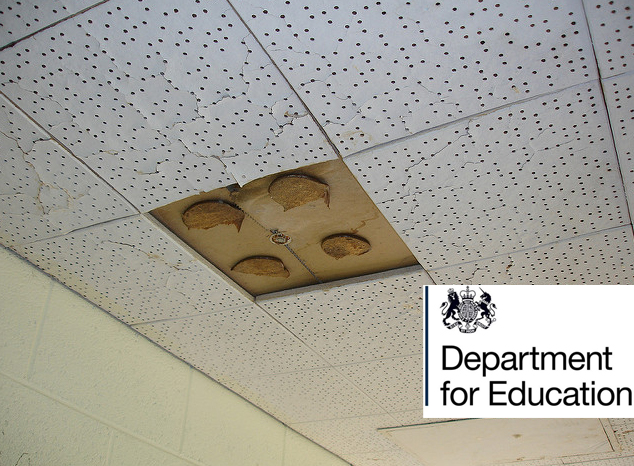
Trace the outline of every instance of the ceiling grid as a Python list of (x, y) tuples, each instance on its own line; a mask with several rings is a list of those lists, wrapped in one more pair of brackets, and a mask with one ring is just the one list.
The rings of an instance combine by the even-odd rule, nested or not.
[[(5, 2), (0, 9), (0, 241), (134, 329), (355, 466), (422, 466), (418, 460), (391, 441), (380, 428), (448, 421), (424, 419), (422, 410), (423, 332), (422, 288), (429, 284), (634, 284), (634, 178), (633, 135), (634, 37), (631, 0), (575, 0), (507, 2), (383, 1), (193, 1), (176, 4), (164, 1), (22, 0)], [(421, 265), (253, 298), (146, 213), (195, 195), (338, 159), (342, 160)], [(620, 447), (615, 452), (515, 463), (527, 466), (630, 466), (634, 452), (633, 420), (612, 418), (609, 424)]]

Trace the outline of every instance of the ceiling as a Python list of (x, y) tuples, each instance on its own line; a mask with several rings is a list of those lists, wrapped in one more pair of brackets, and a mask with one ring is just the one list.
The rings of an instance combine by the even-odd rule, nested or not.
[[(356, 466), (422, 464), (377, 429), (430, 422), (422, 414), (422, 286), (428, 284), (634, 284), (634, 238), (631, 219), (634, 202), (633, 118), (634, 40), (631, 1), (574, 0), (509, 2), (299, 1), (167, 1), (5, 0), (0, 5), (0, 242), (168, 350)], [(154, 219), (149, 211), (200, 193), (335, 159), (342, 160), (421, 265), (252, 298)], [(619, 451), (520, 463), (529, 466), (572, 464), (623, 466), (634, 462), (634, 419), (606, 420)]]

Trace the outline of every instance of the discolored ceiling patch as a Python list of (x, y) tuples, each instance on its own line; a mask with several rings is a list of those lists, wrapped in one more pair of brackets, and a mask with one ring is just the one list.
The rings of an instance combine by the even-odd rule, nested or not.
[(335, 160), (306, 167), (299, 170), (271, 175), (251, 182), (241, 187), (233, 185), (184, 199), (154, 210), (152, 214), (170, 230), (248, 292), (256, 295), (369, 274), (417, 264), (416, 259), (357, 182), (343, 162)]

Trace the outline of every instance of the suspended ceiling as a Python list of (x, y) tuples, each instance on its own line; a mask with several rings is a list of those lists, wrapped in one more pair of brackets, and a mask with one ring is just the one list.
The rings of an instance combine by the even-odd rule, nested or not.
[[(581, 0), (549, 2), (300, 2), (214, 1), (182, 2), (49, 0), (0, 3), (0, 241), (149, 338), (354, 465), (418, 465), (422, 463), (376, 429), (430, 422), (422, 417), (422, 329), (421, 287), (426, 284), (634, 284), (632, 216), (634, 201), (632, 98), (634, 75), (632, 2)], [(200, 193), (335, 159), (342, 160), (421, 265), (254, 299), (155, 221), (147, 212)], [(612, 419), (605, 424), (614, 437), (613, 451), (520, 463), (532, 466), (580, 464), (620, 466), (634, 463), (634, 420)]]

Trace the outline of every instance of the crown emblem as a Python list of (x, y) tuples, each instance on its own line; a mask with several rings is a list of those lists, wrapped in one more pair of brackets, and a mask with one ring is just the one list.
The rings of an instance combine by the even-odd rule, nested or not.
[(447, 301), (441, 304), (441, 310), (444, 317), (443, 322), (448, 329), (459, 327), (460, 333), (474, 333), (479, 327), (487, 330), (495, 320), (496, 305), (492, 303), (490, 294), (481, 289), (482, 293), (479, 300), (475, 301), (477, 294), (476, 290), (471, 290), (468, 285), (466, 288), (458, 293), (451, 287), (448, 291)]
[(476, 291), (468, 289), (470, 288), (467, 285), (466, 290), (462, 290), (460, 293), (460, 297), (464, 300), (473, 300), (476, 296)]

